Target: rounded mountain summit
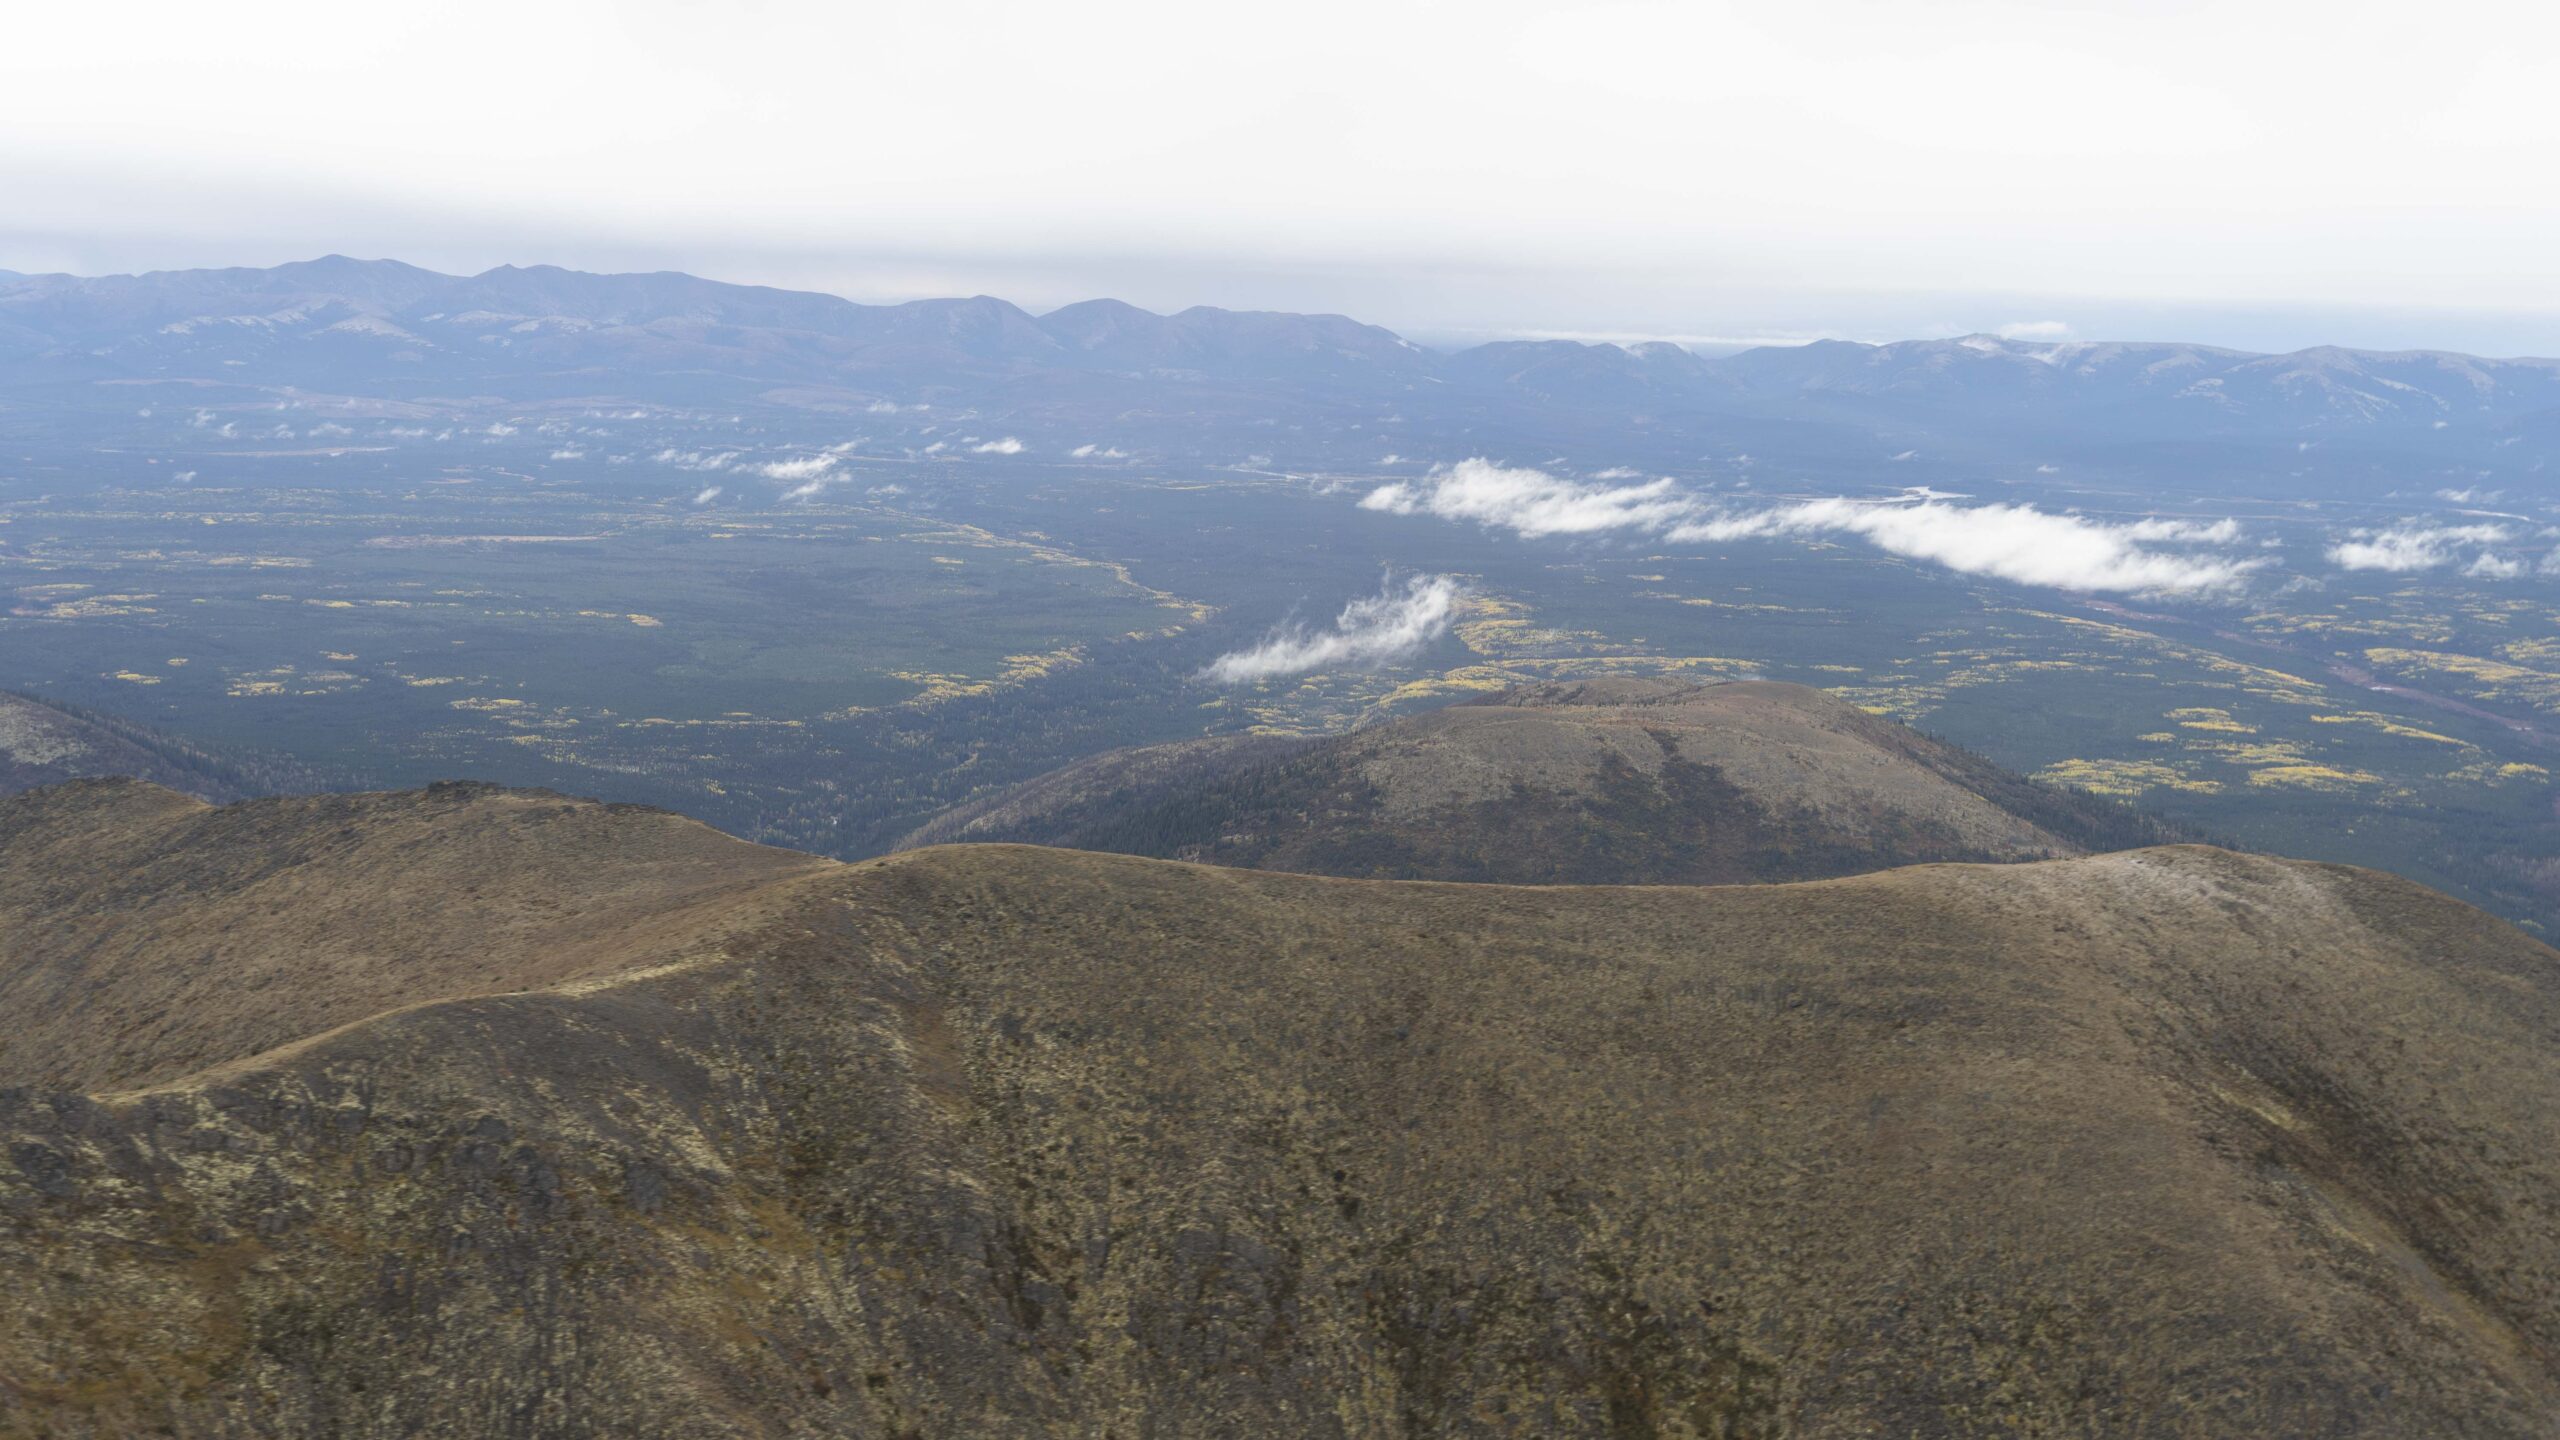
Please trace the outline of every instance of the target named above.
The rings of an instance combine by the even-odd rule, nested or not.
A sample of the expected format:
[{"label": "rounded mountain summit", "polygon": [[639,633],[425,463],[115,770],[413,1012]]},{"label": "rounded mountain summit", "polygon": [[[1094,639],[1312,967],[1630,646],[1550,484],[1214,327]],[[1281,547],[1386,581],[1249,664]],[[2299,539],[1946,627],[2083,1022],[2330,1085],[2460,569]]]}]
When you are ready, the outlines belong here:
[{"label": "rounded mountain summit", "polygon": [[1784,683],[1613,678],[1538,684],[1324,738],[1228,736],[1108,752],[946,812],[906,837],[897,848],[970,841],[1022,842],[1299,873],[1525,884],[1715,884],[1823,878],[1917,863],[2031,861],[2194,838],[2108,800],[2042,785],[1811,687]]}]

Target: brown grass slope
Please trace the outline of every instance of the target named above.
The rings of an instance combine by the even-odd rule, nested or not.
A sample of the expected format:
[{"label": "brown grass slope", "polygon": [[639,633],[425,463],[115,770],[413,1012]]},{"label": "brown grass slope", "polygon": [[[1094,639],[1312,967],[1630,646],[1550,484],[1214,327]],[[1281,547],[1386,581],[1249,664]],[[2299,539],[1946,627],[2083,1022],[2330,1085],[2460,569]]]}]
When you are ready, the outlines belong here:
[{"label": "brown grass slope", "polygon": [[[109,1094],[0,1093],[0,1432],[16,1435],[1709,1435],[2544,1436],[2560,1431],[2560,956],[2477,911],[2389,876],[2183,847],[2026,865],[1925,867],[1805,885],[1598,889],[1357,882],[1013,846],[942,847],[853,866],[795,862],[657,815],[477,789],[228,816],[130,788],[86,787],[0,806],[10,930],[115,922],[70,881],[137,850],[156,856],[150,922],[65,963],[13,948],[7,966],[97,967],[196,1005],[220,987],[151,975],[200,962],[156,937],[230,928],[215,968],[298,966],[261,1004],[306,1039],[151,1084],[177,1053],[143,1046],[94,1067]],[[383,893],[339,914],[377,955],[441,943],[473,847],[532,875],[615,952],[558,960],[578,926],[476,920],[389,1012],[352,1024],[304,946],[353,942],[295,910],[332,894]],[[233,841],[189,867],[168,826]],[[685,853],[719,876],[678,897]]]},{"label": "brown grass slope", "polygon": [[13,1018],[0,1044],[0,1082],[80,1090],[142,1086],[247,1056],[394,1008],[453,995],[538,988],[628,966],[630,956],[679,946],[778,879],[823,866],[810,856],[751,845],[670,813],[476,785],[442,785],[423,792],[271,798],[216,807],[143,782],[93,779],[0,801],[0,975],[0,1012]]},{"label": "brown grass slope", "polygon": [[943,814],[908,837],[899,848],[963,841],[1013,841],[1316,874],[1510,883],[1729,883],[1820,878],[1930,861],[2026,861],[2191,838],[2113,802],[2039,785],[1812,688],[1784,683],[1618,679],[1542,684],[1312,742],[1247,735],[1107,753]]}]

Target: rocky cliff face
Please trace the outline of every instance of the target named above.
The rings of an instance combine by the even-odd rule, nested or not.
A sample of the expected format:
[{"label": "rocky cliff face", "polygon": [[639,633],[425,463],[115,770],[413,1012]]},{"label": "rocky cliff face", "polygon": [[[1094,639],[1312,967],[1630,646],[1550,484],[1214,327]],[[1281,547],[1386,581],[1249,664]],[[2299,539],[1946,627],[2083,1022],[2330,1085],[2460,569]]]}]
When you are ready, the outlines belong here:
[{"label": "rocky cliff face", "polygon": [[[0,1058],[0,1429],[16,1435],[818,1434],[2550,1435],[2560,1330],[2560,956],[2473,910],[2388,876],[2179,847],[2021,865],[1921,867],[1814,884],[1590,889],[1358,882],[1010,846],[946,847],[846,867],[749,847],[665,815],[478,788],[207,809],[137,786],[81,786],[0,803],[0,969],[55,1011]],[[77,880],[134,876],[106,903]]]}]

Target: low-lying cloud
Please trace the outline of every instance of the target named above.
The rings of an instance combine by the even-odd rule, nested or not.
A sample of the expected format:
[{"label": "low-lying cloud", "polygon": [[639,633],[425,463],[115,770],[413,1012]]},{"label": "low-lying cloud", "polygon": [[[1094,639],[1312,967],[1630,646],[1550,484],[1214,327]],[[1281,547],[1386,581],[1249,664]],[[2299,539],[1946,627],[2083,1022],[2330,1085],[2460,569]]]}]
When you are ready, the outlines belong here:
[{"label": "low-lying cloud", "polygon": [[980,443],[972,447],[973,453],[983,454],[1014,455],[1022,453],[1025,447],[1021,441],[1012,436]]},{"label": "low-lying cloud", "polygon": [[1526,538],[1560,535],[1583,535],[1626,529],[1657,531],[1699,514],[1698,501],[1678,491],[1670,478],[1632,484],[1579,482],[1530,468],[1506,468],[1482,459],[1469,459],[1420,479],[1383,484],[1361,499],[1361,508],[1405,515],[1424,514],[1510,529]]},{"label": "low-lying cloud", "polygon": [[2349,538],[2328,548],[2327,555],[2331,561],[2346,570],[2410,573],[2448,566],[2468,551],[2510,540],[2510,532],[2503,526],[2483,524],[2456,526],[2413,525],[2351,532]]},{"label": "low-lying cloud", "polygon": [[757,467],[759,473],[767,478],[780,481],[805,481],[826,475],[836,467],[838,460],[834,455],[818,455],[790,460],[771,462]]},{"label": "low-lying cloud", "polygon": [[1667,537],[1676,540],[1717,540],[1767,535],[1852,534],[1896,555],[1929,561],[1963,573],[2073,591],[2190,592],[2230,588],[2267,561],[2154,549],[2146,541],[2212,542],[2237,538],[2237,526],[2227,521],[2210,526],[2159,521],[2112,524],[2010,504],[1955,506],[1933,501],[1903,504],[1824,499],[1677,527]]},{"label": "low-lying cloud", "polygon": [[2241,538],[2237,522],[2156,518],[2117,524],[2016,504],[1952,505],[1945,494],[1920,488],[1894,500],[1817,499],[1744,511],[1712,504],[1666,478],[1626,485],[1571,480],[1530,468],[1509,468],[1476,458],[1416,480],[1381,484],[1360,501],[1363,508],[1398,514],[1425,514],[1510,530],[1525,538],[1633,532],[1681,543],[1831,534],[1855,535],[1886,551],[1967,573],[2076,591],[2189,592],[2228,588],[2268,562],[2169,547],[2222,545]]},{"label": "low-lying cloud", "polygon": [[738,458],[735,452],[680,451],[673,448],[665,448],[650,457],[656,463],[683,469],[704,472],[720,472],[728,469]]},{"label": "low-lying cloud", "polygon": [[1203,673],[1219,683],[1237,684],[1328,669],[1380,666],[1409,658],[1446,634],[1464,590],[1454,578],[1444,575],[1420,575],[1408,580],[1400,590],[1390,582],[1376,595],[1356,599],[1346,605],[1330,629],[1317,630],[1299,624],[1280,627],[1258,645],[1217,657]]}]

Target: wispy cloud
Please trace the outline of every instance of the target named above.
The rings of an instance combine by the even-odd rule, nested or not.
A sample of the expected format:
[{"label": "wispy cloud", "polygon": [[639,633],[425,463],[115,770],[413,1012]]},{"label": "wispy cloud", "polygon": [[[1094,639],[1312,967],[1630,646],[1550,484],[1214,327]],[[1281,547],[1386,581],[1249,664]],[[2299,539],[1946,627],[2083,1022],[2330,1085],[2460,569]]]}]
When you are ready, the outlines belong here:
[{"label": "wispy cloud", "polygon": [[1013,437],[1005,437],[978,444],[972,447],[974,453],[985,454],[1014,455],[1022,453],[1025,447],[1022,442]]},{"label": "wispy cloud", "polygon": [[718,472],[728,469],[738,458],[735,452],[680,451],[673,448],[665,448],[650,457],[656,463],[683,469],[705,472]]},{"label": "wispy cloud", "polygon": [[1376,595],[1355,599],[1345,606],[1330,629],[1316,630],[1298,624],[1280,627],[1258,645],[1219,656],[1203,673],[1221,683],[1236,684],[1327,669],[1385,665],[1408,658],[1446,633],[1464,589],[1446,574],[1413,576],[1400,590],[1390,582]]},{"label": "wispy cloud", "polygon": [[2227,518],[2210,523],[2162,518],[2150,518],[2119,527],[2126,538],[2137,541],[2174,541],[2194,543],[2228,544],[2240,538],[2240,527],[2235,520]]},{"label": "wispy cloud", "polygon": [[2350,532],[2349,538],[2328,548],[2327,558],[2346,570],[2410,573],[2443,567],[2454,562],[2464,551],[2507,541],[2511,535],[2505,527],[2485,524],[2457,526],[2414,525]]},{"label": "wispy cloud", "polygon": [[2226,588],[2268,562],[2156,547],[2224,544],[2240,538],[2237,523],[2160,519],[2113,523],[2012,504],[1949,505],[1944,495],[1921,489],[1891,502],[1829,498],[1743,511],[1715,506],[1666,479],[1630,484],[1581,483],[1529,468],[1505,468],[1480,459],[1374,489],[1360,502],[1364,508],[1400,514],[1427,514],[1511,530],[1525,538],[1635,532],[1683,543],[1826,534],[1852,534],[1894,554],[1930,561],[1964,573],[2079,591],[2183,592]]},{"label": "wispy cloud", "polygon": [[1093,458],[1116,459],[1127,458],[1127,453],[1115,447],[1104,446],[1097,443],[1087,443],[1073,449],[1070,453],[1071,458]]},{"label": "wispy cloud", "polygon": [[780,481],[812,481],[828,475],[839,463],[835,455],[818,455],[789,460],[770,462],[756,467],[758,472],[767,478]]},{"label": "wispy cloud", "polygon": [[696,506],[705,505],[718,498],[723,492],[723,487],[716,485],[703,488],[693,498],[691,503]]},{"label": "wispy cloud", "polygon": [[2203,541],[2237,537],[2237,526],[2148,521],[2119,525],[2007,503],[1965,507],[1934,502],[1877,504],[1843,499],[1823,499],[1685,525],[1670,531],[1673,540],[1719,540],[1755,536],[1843,533],[1859,536],[1890,553],[1936,563],[1958,572],[2074,591],[2194,592],[2230,588],[2267,561],[2149,549],[2144,541]]},{"label": "wispy cloud", "polygon": [[1361,508],[1405,515],[1422,514],[1510,529],[1528,539],[1552,535],[1584,535],[1624,529],[1659,530],[1699,514],[1698,501],[1678,491],[1670,478],[1637,484],[1580,483],[1531,468],[1506,468],[1480,458],[1463,461],[1417,480],[1391,482],[1373,490],[1361,500]]}]

